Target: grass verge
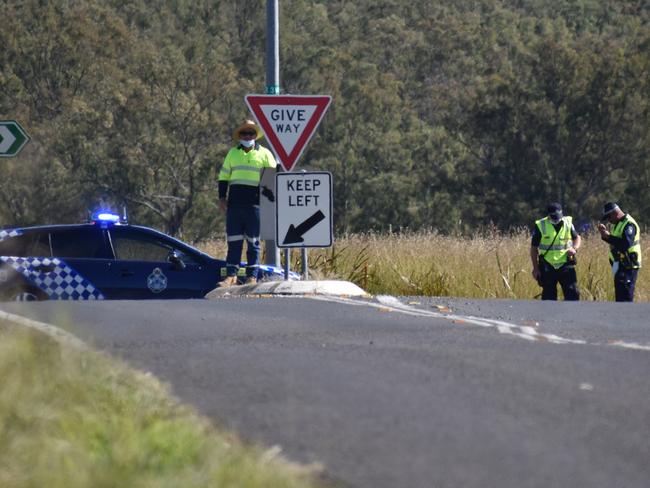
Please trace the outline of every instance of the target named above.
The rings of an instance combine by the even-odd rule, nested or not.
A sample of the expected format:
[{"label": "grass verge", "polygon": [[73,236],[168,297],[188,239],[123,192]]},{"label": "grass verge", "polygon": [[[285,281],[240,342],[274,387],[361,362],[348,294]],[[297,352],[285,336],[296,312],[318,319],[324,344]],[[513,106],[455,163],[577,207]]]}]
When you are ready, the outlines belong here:
[{"label": "grass verge", "polygon": [[276,452],[242,444],[232,433],[220,431],[190,408],[179,403],[170,395],[167,387],[150,375],[130,369],[122,363],[97,352],[58,343],[44,334],[0,321],[0,375],[2,382],[0,393],[0,486],[9,488],[36,487],[63,488],[92,487],[175,487],[302,488],[322,486],[317,480],[317,469],[291,463],[278,456]]},{"label": "grass verge", "polygon": [[[341,279],[351,281],[373,294],[440,296],[475,298],[498,298],[531,299],[541,296],[541,290],[531,276],[530,247],[530,232],[523,229],[509,233],[487,232],[470,237],[441,235],[434,231],[413,233],[387,234],[356,234],[337,237],[333,246],[327,249],[310,249],[309,263],[312,279]],[[578,254],[577,274],[582,300],[614,300],[613,280],[607,257],[608,246],[594,233],[583,235],[583,244]],[[650,272],[647,267],[640,270],[635,293],[635,301],[650,301]],[[225,242],[213,241],[200,246],[214,256],[225,256]],[[642,255],[650,260],[650,239],[648,235],[641,235]],[[291,269],[297,271],[301,270],[300,253],[293,250]]]}]

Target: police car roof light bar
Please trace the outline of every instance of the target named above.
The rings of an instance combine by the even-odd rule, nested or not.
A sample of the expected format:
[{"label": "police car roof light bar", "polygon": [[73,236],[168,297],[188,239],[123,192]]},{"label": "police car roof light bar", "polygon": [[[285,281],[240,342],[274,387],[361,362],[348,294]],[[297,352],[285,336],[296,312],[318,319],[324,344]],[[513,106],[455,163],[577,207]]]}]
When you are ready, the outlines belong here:
[{"label": "police car roof light bar", "polygon": [[116,223],[120,221],[120,216],[118,215],[106,212],[101,212],[96,215],[95,220],[97,220],[101,222],[109,222]]},{"label": "police car roof light bar", "polygon": [[117,214],[106,211],[99,211],[92,215],[91,223],[96,224],[100,224],[101,228],[106,228],[111,225],[118,225],[121,223],[119,214]]}]

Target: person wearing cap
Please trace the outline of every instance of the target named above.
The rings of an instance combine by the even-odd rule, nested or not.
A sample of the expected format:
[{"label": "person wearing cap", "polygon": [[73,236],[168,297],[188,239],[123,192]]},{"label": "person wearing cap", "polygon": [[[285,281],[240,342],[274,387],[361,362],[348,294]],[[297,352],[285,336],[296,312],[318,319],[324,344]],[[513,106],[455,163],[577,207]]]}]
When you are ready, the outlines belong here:
[{"label": "person wearing cap", "polygon": [[[614,278],[615,298],[617,302],[632,302],[637,278],[642,261],[640,241],[640,229],[638,224],[630,215],[623,212],[615,202],[607,202],[603,207],[601,222],[598,227],[602,239],[610,245],[609,258]],[[610,231],[603,222],[608,222],[612,226]]]},{"label": "person wearing cap", "polygon": [[259,198],[261,177],[265,169],[278,167],[272,152],[261,146],[258,141],[264,134],[252,120],[247,120],[233,131],[233,138],[238,144],[229,150],[219,173],[218,180],[219,205],[222,211],[226,211],[226,226],[228,250],[226,260],[227,270],[225,279],[220,283],[220,287],[236,285],[244,239],[247,243],[247,251],[246,284],[256,283],[258,278],[260,255],[260,221]]},{"label": "person wearing cap", "polygon": [[547,206],[547,216],[535,222],[532,237],[530,254],[533,268],[532,274],[542,288],[542,300],[557,300],[557,284],[560,284],[564,295],[564,299],[572,301],[579,300],[579,292],[575,267],[576,259],[576,253],[581,244],[581,238],[572,224],[572,217],[563,215],[562,206],[558,203],[552,203]]}]

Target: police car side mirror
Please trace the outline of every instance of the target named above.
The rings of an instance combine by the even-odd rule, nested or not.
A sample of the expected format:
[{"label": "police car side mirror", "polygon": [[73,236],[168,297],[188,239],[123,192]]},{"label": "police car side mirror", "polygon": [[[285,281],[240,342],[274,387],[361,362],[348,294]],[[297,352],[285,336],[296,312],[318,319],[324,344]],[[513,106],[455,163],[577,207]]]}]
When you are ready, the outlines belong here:
[{"label": "police car side mirror", "polygon": [[169,253],[168,260],[172,265],[172,269],[176,270],[177,271],[181,271],[186,269],[186,265],[185,264],[175,250]]}]

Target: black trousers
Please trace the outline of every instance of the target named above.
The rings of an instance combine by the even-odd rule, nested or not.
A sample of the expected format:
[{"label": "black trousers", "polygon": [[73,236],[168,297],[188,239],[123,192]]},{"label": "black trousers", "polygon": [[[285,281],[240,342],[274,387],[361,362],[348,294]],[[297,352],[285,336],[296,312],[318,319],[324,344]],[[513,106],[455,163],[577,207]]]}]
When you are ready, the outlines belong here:
[{"label": "black trousers", "polygon": [[619,269],[614,278],[615,294],[615,298],[617,302],[631,302],[633,301],[635,286],[638,274],[638,269]]},{"label": "black trousers", "polygon": [[543,263],[540,267],[541,274],[542,300],[557,300],[557,284],[559,283],[562,289],[565,301],[578,301],[580,296],[577,284],[577,276],[575,266],[566,266],[556,269],[550,265]]}]

